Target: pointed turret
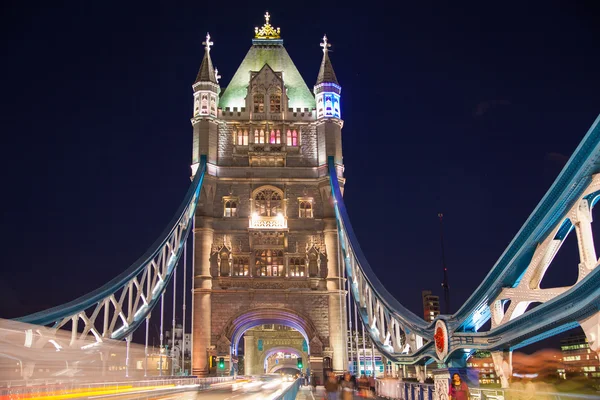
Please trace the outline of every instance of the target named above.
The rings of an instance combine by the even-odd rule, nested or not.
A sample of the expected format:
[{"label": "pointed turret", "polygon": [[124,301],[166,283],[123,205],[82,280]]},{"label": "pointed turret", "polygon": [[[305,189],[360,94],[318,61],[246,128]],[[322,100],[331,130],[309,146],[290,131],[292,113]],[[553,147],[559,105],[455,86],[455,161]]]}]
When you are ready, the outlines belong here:
[{"label": "pointed turret", "polygon": [[210,55],[210,46],[214,45],[210,40],[210,34],[207,32],[206,41],[202,43],[205,47],[205,53],[198,73],[194,84],[202,82],[210,82],[215,84],[219,84],[218,83],[215,72]]},{"label": "pointed turret", "polygon": [[338,82],[328,54],[330,45],[325,34],[323,41],[320,45],[323,49],[323,57],[314,90],[317,104],[317,118],[341,118],[340,107],[340,99],[341,87]]},{"label": "pointed turret", "polygon": [[192,121],[194,128],[194,137],[192,173],[195,174],[201,155],[208,155],[208,163],[216,163],[216,151],[209,146],[209,143],[216,142],[217,124],[215,120],[218,116],[218,107],[220,88],[218,81],[219,77],[218,72],[214,67],[210,55],[210,51],[213,44],[211,40],[210,34],[207,33],[205,42],[203,42],[205,53],[199,71],[192,87],[194,94],[194,109]]},{"label": "pointed turret", "polygon": [[210,34],[207,33],[206,39],[203,43],[205,50],[205,54],[195,81],[192,87],[194,91],[194,117],[210,115],[216,117],[217,115],[218,96],[220,91],[220,87],[218,81],[219,76],[213,66],[210,54],[211,47],[213,43],[210,39]]},{"label": "pointed turret", "polygon": [[326,165],[328,156],[333,156],[334,160],[337,165],[342,165],[343,161],[342,157],[341,130],[343,123],[341,119],[340,101],[341,87],[339,84],[328,55],[330,45],[325,34],[323,41],[320,45],[323,49],[323,57],[314,90],[317,113],[317,139],[319,148],[325,148],[324,152],[319,152],[318,160],[320,165]]},{"label": "pointed turret", "polygon": [[329,53],[328,49],[331,45],[328,43],[326,35],[323,38],[323,43],[320,44],[323,48],[323,57],[316,83],[317,86],[323,83],[333,83],[339,85],[328,54]]}]

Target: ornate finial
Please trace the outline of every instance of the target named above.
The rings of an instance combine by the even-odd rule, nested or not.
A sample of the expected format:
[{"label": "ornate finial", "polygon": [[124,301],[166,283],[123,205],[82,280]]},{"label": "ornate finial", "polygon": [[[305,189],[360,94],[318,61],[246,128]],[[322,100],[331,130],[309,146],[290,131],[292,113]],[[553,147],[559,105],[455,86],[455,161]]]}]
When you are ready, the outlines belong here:
[{"label": "ornate finial", "polygon": [[210,46],[214,45],[212,41],[210,41],[210,35],[207,31],[206,40],[201,44],[205,45],[205,48],[208,53],[210,50]]},{"label": "ornate finial", "polygon": [[222,77],[218,74],[218,69],[216,68],[214,69],[215,73],[215,78],[217,82],[218,83],[219,83],[219,79]]},{"label": "ornate finial", "polygon": [[326,35],[325,34],[322,40],[324,41],[319,45],[322,47],[324,52],[327,52],[329,47],[331,47],[331,44],[328,43],[328,40]]},{"label": "ornate finial", "polygon": [[265,24],[261,28],[255,27],[255,39],[280,39],[280,28],[273,28],[269,22],[271,16],[267,11],[264,16],[265,18]]}]

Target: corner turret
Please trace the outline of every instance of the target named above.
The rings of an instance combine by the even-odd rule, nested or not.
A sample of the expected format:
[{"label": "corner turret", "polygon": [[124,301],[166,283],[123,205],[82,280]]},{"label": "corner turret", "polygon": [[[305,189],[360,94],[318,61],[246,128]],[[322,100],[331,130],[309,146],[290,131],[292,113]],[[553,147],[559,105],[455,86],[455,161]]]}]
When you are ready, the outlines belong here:
[{"label": "corner turret", "polygon": [[[328,156],[334,156],[335,163],[340,166],[343,166],[341,136],[341,131],[343,124],[341,117],[340,101],[341,87],[339,84],[328,55],[330,45],[325,34],[323,41],[320,45],[323,49],[323,57],[314,90],[317,113],[317,138],[319,151],[318,156],[319,165],[326,165]],[[341,177],[341,169],[338,173]]]},{"label": "corner turret", "polygon": [[218,82],[219,76],[217,71],[213,66],[210,54],[211,47],[213,43],[209,34],[207,33],[205,42],[202,43],[205,47],[205,53],[198,73],[194,83],[192,86],[194,94],[194,110],[192,120],[194,134],[193,139],[192,174],[195,174],[199,164],[200,156],[207,155],[207,159],[208,163],[216,164],[217,155],[214,146],[209,146],[209,143],[216,143],[218,129],[216,120],[219,99],[220,87]]},{"label": "corner turret", "polygon": [[194,83],[192,86],[194,93],[194,117],[199,116],[209,116],[217,117],[218,96],[220,92],[220,87],[218,81],[219,76],[213,66],[210,54],[210,47],[214,44],[210,39],[210,34],[207,33],[206,40],[203,44],[205,47],[205,53],[201,65]]},{"label": "corner turret", "polygon": [[341,87],[338,82],[328,54],[330,45],[325,34],[321,46],[323,49],[323,57],[314,90],[317,106],[317,118],[341,118],[340,105],[340,101]]}]

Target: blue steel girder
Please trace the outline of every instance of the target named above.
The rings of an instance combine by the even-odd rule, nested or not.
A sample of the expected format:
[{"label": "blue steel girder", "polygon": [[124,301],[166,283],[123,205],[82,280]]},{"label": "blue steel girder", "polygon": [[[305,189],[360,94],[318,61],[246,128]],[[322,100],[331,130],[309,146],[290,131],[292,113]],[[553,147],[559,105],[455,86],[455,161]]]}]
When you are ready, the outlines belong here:
[{"label": "blue steel girder", "polygon": [[[206,170],[206,156],[201,156],[199,166],[181,205],[166,229],[148,250],[126,270],[98,289],[67,303],[16,319],[17,321],[39,325],[52,325],[53,328],[58,329],[70,323],[72,332],[72,343],[85,338],[92,333],[98,343],[105,338],[120,340],[130,335],[149,315],[165,291],[181,255],[189,233],[192,229],[194,216]],[[84,329],[79,329],[82,321]]]}]

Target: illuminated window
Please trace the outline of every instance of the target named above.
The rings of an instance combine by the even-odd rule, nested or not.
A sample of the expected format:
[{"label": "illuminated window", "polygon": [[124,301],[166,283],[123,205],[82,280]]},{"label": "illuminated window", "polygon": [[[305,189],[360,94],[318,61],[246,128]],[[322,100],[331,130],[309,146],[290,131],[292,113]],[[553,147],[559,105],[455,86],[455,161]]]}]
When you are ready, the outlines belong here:
[{"label": "illuminated window", "polygon": [[257,144],[264,144],[265,142],[265,133],[263,129],[257,130],[259,129],[255,129],[254,134],[254,143]]},{"label": "illuminated window", "polygon": [[286,133],[287,139],[287,146],[298,146],[298,135],[296,130],[287,130],[287,135]]},{"label": "illuminated window", "polygon": [[282,212],[282,194],[275,190],[269,188],[265,188],[257,193],[254,198],[255,204],[255,212],[260,216],[276,216]]},{"label": "illuminated window", "polygon": [[306,263],[304,258],[302,257],[293,257],[295,258],[290,258],[289,263],[289,276],[292,277],[302,277],[306,276]]},{"label": "illuminated window", "polygon": [[313,218],[313,214],[312,201],[310,200],[300,200],[299,205],[299,218]]},{"label": "illuminated window", "polygon": [[281,96],[277,94],[273,94],[271,95],[270,96],[270,112],[273,113],[281,112]]},{"label": "illuminated window", "polygon": [[263,113],[264,111],[264,94],[260,94],[256,93],[258,94],[254,94],[253,100],[254,106],[254,112],[259,113]]},{"label": "illuminated window", "polygon": [[255,276],[269,276],[273,277],[282,276],[284,271],[283,254],[283,250],[274,250],[268,249],[266,250],[256,250],[255,255]]},{"label": "illuminated window", "polygon": [[248,276],[249,272],[249,258],[247,257],[234,257],[233,260],[233,265],[232,276]]},{"label": "illuminated window", "polygon": [[241,130],[241,129],[237,131],[237,145],[243,146],[247,146],[248,144],[248,131],[247,129]]},{"label": "illuminated window", "polygon": [[224,217],[233,217],[237,216],[237,202],[234,200],[226,200],[225,203],[224,213]]},{"label": "illuminated window", "polygon": [[270,133],[270,138],[269,143],[274,144],[281,144],[281,135],[280,130],[271,130]]}]

